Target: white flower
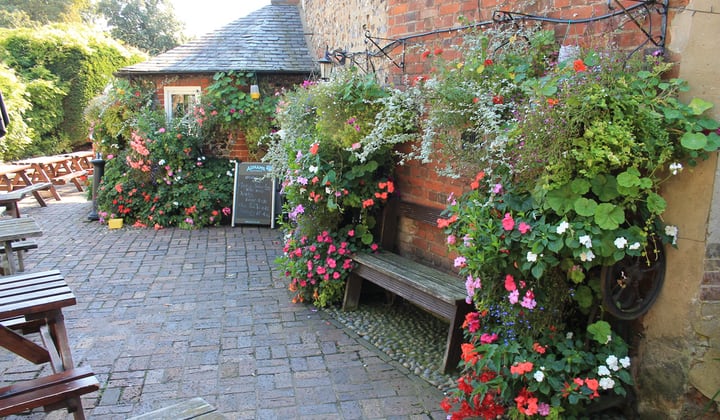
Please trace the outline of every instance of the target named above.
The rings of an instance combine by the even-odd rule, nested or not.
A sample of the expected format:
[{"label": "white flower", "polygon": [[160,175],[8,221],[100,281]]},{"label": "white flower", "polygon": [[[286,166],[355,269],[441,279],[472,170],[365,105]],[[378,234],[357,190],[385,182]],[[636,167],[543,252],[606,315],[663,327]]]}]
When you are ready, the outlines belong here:
[{"label": "white flower", "polygon": [[559,234],[563,234],[569,227],[570,226],[568,222],[563,220],[557,228],[556,231]]},{"label": "white flower", "polygon": [[674,246],[677,242],[678,232],[678,227],[673,225],[668,225],[666,226],[665,227],[665,234],[672,237],[673,239],[672,243]]},{"label": "white flower", "polygon": [[593,252],[588,250],[589,251],[584,252],[580,254],[581,261],[585,262],[589,262],[593,260],[595,257],[594,253]]},{"label": "white flower", "polygon": [[534,253],[529,251],[527,254],[527,259],[529,262],[533,262],[537,261],[537,259],[538,255]]},{"label": "white flower", "polygon": [[580,244],[584,245],[588,249],[592,247],[592,243],[591,239],[589,235],[584,235],[579,238],[579,240]]},{"label": "white flower", "polygon": [[626,247],[628,243],[627,239],[623,237],[617,237],[614,242],[615,246],[619,249],[622,249]]},{"label": "white flower", "polygon": [[166,163],[164,159],[162,159],[158,161],[158,164],[162,166],[163,165]]},{"label": "white flower", "polygon": [[601,376],[610,376],[611,374],[610,370],[607,367],[603,365],[602,365],[598,367],[598,375]]},{"label": "white flower", "polygon": [[174,206],[179,206],[179,202],[175,201],[173,203]]},{"label": "white flower", "polygon": [[230,176],[234,176],[233,175],[232,171],[228,171],[227,170],[226,175],[232,177]]},{"label": "white flower", "polygon": [[608,377],[602,377],[599,382],[599,386],[604,390],[606,390],[614,388],[615,384],[614,380],[612,378]]},{"label": "white flower", "polygon": [[606,363],[609,368],[613,371],[617,371],[620,369],[618,365],[618,359],[615,355],[611,355],[606,359]]},{"label": "white flower", "polygon": [[318,166],[311,165],[309,168],[309,171],[312,173],[317,173],[318,169],[319,169]]},{"label": "white flower", "polygon": [[628,246],[628,249],[633,250],[635,250],[640,249],[641,245],[639,242],[636,242]]},{"label": "white flower", "polygon": [[533,376],[536,381],[538,382],[542,382],[544,379],[544,373],[541,371],[539,370],[535,372]]},{"label": "white flower", "polygon": [[627,356],[619,360],[620,363],[623,368],[627,368],[631,365],[630,358]]},{"label": "white flower", "polygon": [[682,171],[683,167],[684,166],[680,163],[676,162],[669,164],[669,168],[672,174],[675,175]]},{"label": "white flower", "polygon": [[573,337],[573,332],[569,332],[567,333],[566,334],[566,338],[567,340],[571,340]]}]

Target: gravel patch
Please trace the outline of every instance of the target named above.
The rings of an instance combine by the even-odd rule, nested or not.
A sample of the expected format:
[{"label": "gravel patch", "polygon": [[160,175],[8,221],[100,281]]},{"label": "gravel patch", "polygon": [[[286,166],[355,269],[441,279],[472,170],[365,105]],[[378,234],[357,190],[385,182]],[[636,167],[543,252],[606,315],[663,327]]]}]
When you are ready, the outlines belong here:
[{"label": "gravel patch", "polygon": [[345,311],[335,307],[324,308],[324,312],[351,331],[364,339],[401,366],[444,392],[452,385],[455,378],[451,375],[445,375],[440,372],[449,323],[405,301],[399,301],[392,305],[374,302],[361,303],[356,311]]}]

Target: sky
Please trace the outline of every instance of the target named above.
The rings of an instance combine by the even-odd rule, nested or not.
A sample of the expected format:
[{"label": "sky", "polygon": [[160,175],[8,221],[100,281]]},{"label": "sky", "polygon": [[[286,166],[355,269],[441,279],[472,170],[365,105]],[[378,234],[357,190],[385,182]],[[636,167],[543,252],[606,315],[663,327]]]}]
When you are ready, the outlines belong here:
[{"label": "sky", "polygon": [[179,20],[185,23],[185,34],[192,37],[201,35],[219,28],[237,19],[245,16],[252,12],[270,4],[270,0],[170,0],[175,10],[175,14]]}]

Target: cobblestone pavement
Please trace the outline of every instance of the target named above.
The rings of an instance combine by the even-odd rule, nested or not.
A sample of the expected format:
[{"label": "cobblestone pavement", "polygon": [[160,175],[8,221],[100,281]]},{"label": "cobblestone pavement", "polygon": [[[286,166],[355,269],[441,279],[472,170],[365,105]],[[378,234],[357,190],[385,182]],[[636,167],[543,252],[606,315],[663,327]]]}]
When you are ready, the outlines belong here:
[{"label": "cobblestone pavement", "polygon": [[[272,264],[281,249],[280,232],[260,226],[222,227],[191,231],[176,229],[151,230],[126,227],[117,231],[86,219],[92,207],[83,194],[62,188],[63,201],[48,200],[48,207],[42,208],[30,197],[22,202],[22,214],[36,218],[45,234],[37,239],[40,247],[26,254],[26,271],[60,269],[77,297],[78,304],[64,311],[76,365],[91,365],[101,384],[100,391],[83,397],[86,414],[91,419],[126,419],[196,397],[201,397],[229,419],[415,419],[446,418],[439,408],[442,393],[391,360],[354,334],[312,307],[290,303],[285,283]],[[48,367],[39,367],[0,349],[0,385],[50,372]],[[47,414],[37,409],[29,415],[11,416],[10,419],[71,419],[63,410]]]}]

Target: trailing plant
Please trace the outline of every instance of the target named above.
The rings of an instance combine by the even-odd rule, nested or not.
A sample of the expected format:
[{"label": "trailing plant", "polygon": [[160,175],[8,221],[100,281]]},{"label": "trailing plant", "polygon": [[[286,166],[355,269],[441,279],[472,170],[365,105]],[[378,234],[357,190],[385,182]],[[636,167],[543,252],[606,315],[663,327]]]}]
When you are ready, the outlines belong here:
[{"label": "trailing plant", "polygon": [[499,29],[472,35],[457,61],[444,64],[444,69],[421,83],[430,102],[421,150],[452,150],[449,160],[446,153],[425,156],[449,163],[446,169],[459,176],[474,168],[469,189],[460,197],[453,197],[438,225],[445,230],[456,266],[466,281],[468,300],[476,308],[465,321],[467,342],[463,347],[463,372],[456,389],[443,405],[455,418],[495,416],[569,418],[582,414],[595,399],[610,394],[625,395],[631,382],[628,346],[603,319],[599,274],[602,268],[632,256],[651,263],[659,258],[655,253],[661,242],[677,246],[677,227],[666,225],[661,217],[668,204],[659,193],[663,181],[681,172],[684,163],[692,165],[720,147],[719,124],[704,114],[713,105],[699,98],[683,104],[676,95],[687,87],[683,80],[663,78],[671,66],[656,55],[634,59],[607,51],[581,51],[579,55],[558,63],[547,32],[522,29],[515,33]]},{"label": "trailing plant", "polygon": [[[329,268],[314,262],[316,258],[325,259],[327,238],[332,238],[331,247],[359,252],[375,250],[373,231],[377,210],[394,191],[392,176],[395,160],[392,149],[394,144],[408,140],[422,110],[406,99],[408,94],[381,88],[372,76],[361,74],[355,69],[336,74],[330,81],[319,83],[307,82],[280,97],[278,117],[280,127],[264,160],[272,164],[275,175],[281,179],[287,219],[280,222],[287,235],[285,253],[276,261],[290,280],[290,288],[297,293],[296,300],[312,300],[318,307],[334,303],[340,296],[350,264],[339,266],[330,278],[306,277],[313,273],[309,266],[327,273]],[[319,254],[310,248],[324,250]]]},{"label": "trailing plant", "polygon": [[203,106],[196,110],[198,118],[202,120],[203,134],[209,143],[217,143],[221,144],[231,138],[237,139],[241,132],[245,139],[253,159],[260,159],[264,153],[262,146],[261,139],[274,131],[276,124],[274,120],[278,95],[272,94],[267,96],[268,86],[263,87],[266,94],[255,99],[250,96],[250,85],[257,80],[255,73],[249,72],[230,71],[216,73],[213,77],[213,82],[202,97]]}]

